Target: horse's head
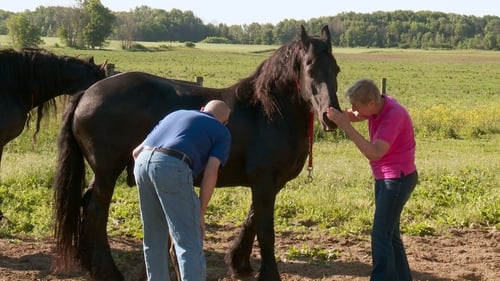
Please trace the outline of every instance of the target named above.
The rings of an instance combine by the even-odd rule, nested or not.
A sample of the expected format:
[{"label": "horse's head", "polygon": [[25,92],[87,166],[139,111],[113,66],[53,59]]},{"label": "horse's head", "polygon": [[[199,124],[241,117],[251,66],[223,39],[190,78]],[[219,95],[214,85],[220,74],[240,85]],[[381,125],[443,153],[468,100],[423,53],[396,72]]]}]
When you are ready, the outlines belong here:
[{"label": "horse's head", "polygon": [[60,83],[65,92],[69,94],[84,90],[96,82],[106,77],[106,71],[107,61],[100,65],[95,65],[93,57],[82,59],[74,57],[65,57],[64,59],[65,61],[60,69]]},{"label": "horse's head", "polygon": [[329,131],[334,129],[338,126],[326,117],[326,112],[328,107],[333,107],[340,110],[338,99],[336,94],[338,89],[337,80],[337,75],[341,71],[332,52],[331,36],[327,25],[322,27],[321,37],[313,37],[308,35],[302,25],[301,28],[301,36],[300,40],[302,48],[297,57],[298,79],[301,94],[305,100],[310,102],[322,125],[325,131]]}]

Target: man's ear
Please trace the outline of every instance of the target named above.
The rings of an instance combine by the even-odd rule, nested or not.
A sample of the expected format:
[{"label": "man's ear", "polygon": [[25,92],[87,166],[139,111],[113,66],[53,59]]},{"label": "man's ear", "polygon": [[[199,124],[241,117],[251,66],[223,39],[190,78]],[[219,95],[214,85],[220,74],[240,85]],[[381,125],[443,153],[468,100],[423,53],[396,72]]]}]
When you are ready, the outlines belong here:
[{"label": "man's ear", "polygon": [[203,105],[200,110],[202,112],[203,112],[205,107]]}]

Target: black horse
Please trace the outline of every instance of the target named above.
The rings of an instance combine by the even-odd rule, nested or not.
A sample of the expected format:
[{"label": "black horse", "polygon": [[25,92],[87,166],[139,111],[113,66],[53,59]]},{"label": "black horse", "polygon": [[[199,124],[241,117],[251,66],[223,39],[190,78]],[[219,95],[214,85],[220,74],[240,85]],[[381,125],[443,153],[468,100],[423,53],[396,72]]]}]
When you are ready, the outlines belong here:
[{"label": "black horse", "polygon": [[[199,109],[210,99],[222,99],[231,106],[232,112],[228,126],[232,136],[232,146],[228,163],[221,171],[217,186],[249,186],[252,192],[252,203],[240,234],[225,257],[233,278],[251,275],[250,256],[255,235],[259,243],[262,261],[259,271],[259,280],[280,280],[274,250],[274,208],[276,196],[288,181],[296,177],[303,168],[308,152],[308,138],[309,116],[315,112],[326,130],[334,129],[336,125],[328,121],[324,114],[328,106],[339,108],[337,97],[337,75],[340,70],[332,53],[331,36],[327,25],[321,29],[321,36],[309,36],[302,26],[300,39],[281,47],[258,67],[252,75],[227,88],[215,89],[195,86],[139,72],[123,73],[103,80],[93,85],[81,95],[77,95],[67,109],[59,139],[59,160],[54,184],[56,237],[58,256],[54,263],[55,269],[68,269],[74,257],[90,274],[93,280],[123,280],[112,259],[106,229],[110,204],[116,180],[125,168],[127,172],[127,184],[134,185],[132,151],[163,116],[177,109]],[[84,157],[95,174],[88,188],[84,193],[85,169]]]},{"label": "black horse", "polygon": [[[58,56],[45,50],[37,49],[25,49],[18,51],[11,49],[2,49],[0,55],[0,164],[5,145],[20,134],[29,120],[32,109],[37,108],[37,119],[35,135],[39,130],[45,106],[49,104],[55,105],[54,98],[64,94],[72,94],[84,90],[98,80],[105,78],[105,71],[106,63],[96,66],[92,57],[84,60],[68,56]],[[4,217],[0,210],[0,220]]]},{"label": "black horse", "polygon": [[20,134],[29,120],[32,109],[37,108],[37,119],[36,132],[38,132],[45,106],[49,103],[54,104],[54,98],[64,94],[72,94],[84,90],[97,81],[105,78],[105,65],[95,65],[92,57],[85,60],[67,56],[58,56],[45,50],[37,49],[25,49],[18,51],[11,49],[0,50],[0,162],[2,156],[3,148],[6,144]]}]

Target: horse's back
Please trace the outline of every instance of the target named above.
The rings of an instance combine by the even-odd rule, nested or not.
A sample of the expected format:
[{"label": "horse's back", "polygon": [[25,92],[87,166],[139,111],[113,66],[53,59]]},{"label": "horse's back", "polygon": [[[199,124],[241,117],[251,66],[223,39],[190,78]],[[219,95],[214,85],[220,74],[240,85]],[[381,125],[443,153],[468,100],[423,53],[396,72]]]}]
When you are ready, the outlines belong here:
[{"label": "horse's back", "polygon": [[201,101],[197,103],[195,99],[189,99],[185,97],[191,94],[193,88],[198,88],[198,87],[186,84],[181,84],[169,79],[142,72],[125,72],[107,78],[96,83],[89,88],[80,102],[82,105],[86,103],[95,103],[95,110],[108,109],[104,107],[108,104],[114,105],[118,104],[122,107],[128,107],[129,110],[136,108],[143,112],[153,108],[161,108],[162,110],[171,111],[183,107],[187,107],[198,108],[202,105]]},{"label": "horse's back", "polygon": [[81,142],[90,142],[86,153],[91,162],[95,159],[102,159],[94,162],[108,164],[109,159],[124,162],[133,148],[141,142],[152,128],[167,114],[178,109],[199,109],[210,99],[216,97],[227,100],[230,96],[232,101],[228,101],[233,110],[230,119],[229,128],[233,139],[229,162],[223,169],[218,182],[219,186],[250,186],[262,175],[274,170],[281,183],[296,176],[303,166],[307,145],[306,136],[296,139],[300,133],[291,118],[278,118],[273,126],[255,107],[249,105],[246,100],[239,100],[231,88],[217,90],[185,84],[142,72],[126,72],[101,80],[86,91],[75,112],[75,120],[74,125]]},{"label": "horse's back", "polygon": [[75,111],[73,123],[75,134],[90,162],[101,163],[108,163],[107,160],[118,161],[128,161],[129,152],[144,139],[149,131],[167,114],[178,109],[200,109],[205,102],[205,98],[189,97],[191,85],[180,85],[168,79],[141,72],[125,72],[107,78],[96,83],[86,90]]}]

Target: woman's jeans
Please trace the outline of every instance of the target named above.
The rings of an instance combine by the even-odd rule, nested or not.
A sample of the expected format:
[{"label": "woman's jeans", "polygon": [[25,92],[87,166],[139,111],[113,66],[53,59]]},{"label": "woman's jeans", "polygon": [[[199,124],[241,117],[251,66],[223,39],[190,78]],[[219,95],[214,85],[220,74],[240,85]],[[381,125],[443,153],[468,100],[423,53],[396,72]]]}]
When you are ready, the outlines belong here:
[{"label": "woman's jeans", "polygon": [[408,175],[403,175],[399,178],[395,179],[383,179],[375,181],[375,206],[376,204],[372,233],[372,252],[373,268],[370,281],[411,281],[412,277],[403,243],[400,234],[400,216],[405,205],[416,185],[418,180],[418,174],[416,171]]},{"label": "woman's jeans", "polygon": [[168,242],[169,234],[175,247],[182,281],[206,281],[206,263],[203,251],[203,244],[200,221],[200,205],[199,198],[195,192],[193,185],[192,172],[188,165],[181,161],[157,151],[147,151],[140,152],[135,164],[134,173],[138,188],[142,223],[144,232],[143,247],[148,281],[162,281],[169,280],[168,260],[169,256]]}]

